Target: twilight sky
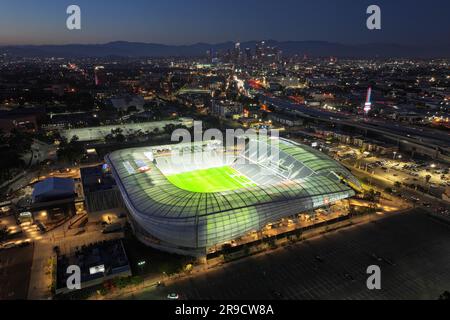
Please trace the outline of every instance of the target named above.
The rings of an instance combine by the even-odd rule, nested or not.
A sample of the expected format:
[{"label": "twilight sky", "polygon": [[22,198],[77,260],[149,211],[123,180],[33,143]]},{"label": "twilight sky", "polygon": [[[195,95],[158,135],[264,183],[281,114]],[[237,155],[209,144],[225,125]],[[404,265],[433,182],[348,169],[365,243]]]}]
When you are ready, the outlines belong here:
[{"label": "twilight sky", "polygon": [[[442,43],[450,44],[450,1],[446,0],[128,0],[0,0],[0,44],[53,44],[76,43],[102,43],[119,40],[174,44],[188,44],[200,42],[216,43],[226,41],[240,41],[269,39],[280,40],[321,40],[334,42],[351,43],[388,42],[402,44],[420,44],[424,45]],[[71,4],[78,4],[82,9],[82,31],[70,31],[66,29],[66,7]],[[380,5],[382,12],[382,31],[370,31],[366,29],[366,8],[372,4]]]}]

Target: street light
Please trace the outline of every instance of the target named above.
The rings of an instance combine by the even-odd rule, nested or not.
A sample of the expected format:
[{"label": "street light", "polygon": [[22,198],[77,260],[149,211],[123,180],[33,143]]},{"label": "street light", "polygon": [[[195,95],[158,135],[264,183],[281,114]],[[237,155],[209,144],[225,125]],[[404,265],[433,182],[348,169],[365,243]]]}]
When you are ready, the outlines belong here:
[{"label": "street light", "polygon": [[139,261],[138,264],[138,266],[142,267],[143,266],[147,263],[146,262],[144,259],[143,261]]}]

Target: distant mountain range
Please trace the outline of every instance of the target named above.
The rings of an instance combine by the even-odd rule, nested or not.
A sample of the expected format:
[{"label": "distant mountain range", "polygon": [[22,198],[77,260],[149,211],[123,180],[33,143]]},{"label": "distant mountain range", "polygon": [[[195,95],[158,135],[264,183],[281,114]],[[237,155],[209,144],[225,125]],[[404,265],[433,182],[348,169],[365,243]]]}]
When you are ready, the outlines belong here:
[{"label": "distant mountain range", "polygon": [[[84,57],[107,57],[111,56],[122,57],[185,57],[204,56],[207,50],[222,51],[234,48],[234,42],[227,42],[215,44],[200,43],[189,45],[169,45],[120,41],[103,44],[79,44],[57,45],[34,45],[0,46],[0,53],[6,53],[17,56],[28,57],[63,57],[67,58]],[[429,58],[450,58],[450,44],[446,45],[423,46],[417,45],[413,46],[392,44],[387,43],[351,45],[319,41],[276,41],[270,40],[265,42],[269,46],[275,46],[282,50],[284,55],[307,55],[311,57],[326,57],[330,56],[341,57],[381,58],[392,57]],[[250,48],[254,51],[257,40],[241,43],[241,49]]]}]

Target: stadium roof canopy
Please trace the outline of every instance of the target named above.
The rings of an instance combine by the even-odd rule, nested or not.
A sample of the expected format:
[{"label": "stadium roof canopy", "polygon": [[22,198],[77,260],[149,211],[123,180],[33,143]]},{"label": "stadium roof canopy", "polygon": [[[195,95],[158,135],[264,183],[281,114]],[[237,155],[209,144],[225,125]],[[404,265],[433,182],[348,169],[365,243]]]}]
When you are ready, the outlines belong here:
[{"label": "stadium roof canopy", "polygon": [[135,221],[157,239],[185,248],[198,248],[209,247],[241,236],[252,230],[258,230],[268,223],[300,212],[314,209],[354,195],[354,191],[342,179],[359,186],[359,182],[340,164],[315,149],[288,140],[280,139],[279,148],[281,161],[289,164],[291,172],[288,178],[279,180],[274,184],[255,185],[242,189],[213,193],[198,193],[181,189],[171,183],[158,167],[153,155],[155,151],[165,147],[152,147],[122,150],[114,152],[106,158],[117,181],[126,205]]}]

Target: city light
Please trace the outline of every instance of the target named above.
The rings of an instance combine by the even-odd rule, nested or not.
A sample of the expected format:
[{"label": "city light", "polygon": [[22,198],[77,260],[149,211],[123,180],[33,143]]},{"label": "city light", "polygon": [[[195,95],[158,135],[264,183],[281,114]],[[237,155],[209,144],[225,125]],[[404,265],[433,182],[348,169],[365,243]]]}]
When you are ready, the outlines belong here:
[{"label": "city light", "polygon": [[143,261],[139,261],[138,264],[138,266],[142,267],[142,266],[146,265],[146,261],[144,259]]}]

